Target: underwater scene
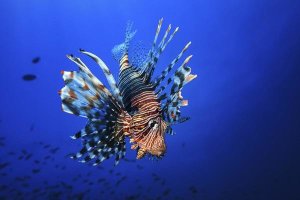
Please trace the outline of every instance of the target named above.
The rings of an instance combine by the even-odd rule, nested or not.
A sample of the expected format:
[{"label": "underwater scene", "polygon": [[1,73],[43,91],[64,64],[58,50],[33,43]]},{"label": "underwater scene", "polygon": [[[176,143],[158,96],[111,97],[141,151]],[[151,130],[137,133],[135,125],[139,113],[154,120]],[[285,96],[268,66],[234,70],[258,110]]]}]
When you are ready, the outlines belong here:
[{"label": "underwater scene", "polygon": [[26,0],[1,1],[0,74],[1,108],[0,117],[0,200],[36,199],[115,200],[294,200],[300,199],[300,39],[300,1],[260,0],[232,0],[228,1],[214,0],[154,0],[150,1],[136,0]]}]

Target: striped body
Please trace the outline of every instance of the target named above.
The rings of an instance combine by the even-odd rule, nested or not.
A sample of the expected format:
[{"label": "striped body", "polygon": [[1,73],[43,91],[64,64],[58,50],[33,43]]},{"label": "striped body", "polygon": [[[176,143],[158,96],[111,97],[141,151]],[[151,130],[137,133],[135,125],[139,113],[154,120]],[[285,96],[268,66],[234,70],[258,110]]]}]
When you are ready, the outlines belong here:
[{"label": "striped body", "polygon": [[[134,144],[130,147],[133,149],[138,149],[138,154],[137,158],[143,157],[146,152],[148,152],[156,156],[161,156],[165,153],[166,147],[164,141],[164,136],[166,127],[166,123],[162,119],[161,110],[161,106],[157,96],[152,85],[146,83],[141,74],[132,67],[126,63],[129,63],[127,55],[125,55],[120,62],[120,72],[119,76],[120,78],[118,86],[123,97],[123,100],[126,111],[132,115],[132,121],[130,127],[129,133],[130,141]],[[124,67],[124,62],[128,66]]]},{"label": "striped body", "polygon": [[[127,26],[124,42],[114,47],[112,51],[115,59],[118,60],[120,68],[118,82],[116,82],[108,67],[100,58],[93,54],[84,50],[80,49],[81,52],[94,60],[105,74],[110,87],[110,90],[99,80],[95,77],[85,64],[78,58],[71,55],[66,56],[72,61],[78,65],[80,71],[62,72],[65,85],[59,93],[62,100],[62,111],[88,118],[87,126],[71,137],[74,139],[81,139],[83,147],[79,152],[71,156],[73,159],[77,159],[83,162],[89,162],[93,161],[95,166],[111,156],[115,156],[115,164],[118,164],[119,160],[124,158],[126,150],[125,137],[130,137],[131,149],[137,150],[137,159],[142,158],[146,154],[156,157],[162,157],[166,151],[165,137],[166,133],[173,134],[172,125],[186,121],[188,117],[181,117],[180,107],[188,104],[187,100],[184,100],[181,93],[183,86],[195,78],[196,75],[190,75],[191,69],[187,64],[192,56],[187,57],[165,84],[161,84],[180,59],[183,54],[190,46],[190,42],[186,45],[177,57],[162,72],[160,76],[152,77],[159,58],[166,47],[173,38],[179,27],[168,37],[171,29],[171,25],[169,25],[160,43],[156,44],[162,25],[162,18],[159,22],[151,49],[143,62],[135,62],[129,59],[129,46],[136,32],[132,30],[132,23]],[[169,92],[164,90],[171,84]],[[134,63],[139,63],[137,67]]]}]

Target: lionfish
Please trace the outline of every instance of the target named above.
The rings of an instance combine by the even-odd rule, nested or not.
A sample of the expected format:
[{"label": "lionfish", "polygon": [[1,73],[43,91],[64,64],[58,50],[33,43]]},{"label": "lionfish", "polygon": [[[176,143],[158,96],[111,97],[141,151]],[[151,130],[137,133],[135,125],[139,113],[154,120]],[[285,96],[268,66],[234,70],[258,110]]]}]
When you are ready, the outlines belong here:
[{"label": "lionfish", "polygon": [[[170,78],[169,77],[164,85],[162,83],[190,45],[190,41],[179,54],[166,68],[161,74],[156,77],[152,77],[159,58],[178,30],[178,27],[169,35],[171,28],[170,24],[158,44],[157,41],[162,25],[163,19],[160,19],[157,27],[156,32],[152,46],[142,61],[137,62],[130,60],[129,49],[136,32],[132,27],[132,23],[128,23],[126,30],[124,42],[114,47],[112,51],[114,57],[119,63],[120,67],[118,83],[116,82],[112,74],[106,64],[99,57],[80,48],[80,52],[86,55],[92,59],[99,65],[107,79],[110,90],[98,79],[96,78],[86,65],[78,58],[72,55],[66,56],[79,67],[79,71],[61,71],[65,85],[59,92],[62,102],[62,110],[65,112],[87,118],[88,120],[86,126],[70,138],[77,139],[81,138],[83,148],[79,152],[72,155],[71,158],[84,162],[92,161],[93,165],[97,165],[112,156],[115,156],[115,164],[118,164],[120,159],[124,158],[126,149],[125,140],[126,137],[130,137],[131,149],[136,150],[137,154],[136,158],[141,160],[146,154],[153,158],[160,158],[166,153],[165,134],[173,134],[172,125],[183,122],[190,118],[181,116],[179,107],[188,105],[188,101],[183,99],[181,93],[182,87],[198,76],[191,74],[191,68],[187,66],[192,56],[188,56]],[[169,91],[165,92],[166,87]]]}]

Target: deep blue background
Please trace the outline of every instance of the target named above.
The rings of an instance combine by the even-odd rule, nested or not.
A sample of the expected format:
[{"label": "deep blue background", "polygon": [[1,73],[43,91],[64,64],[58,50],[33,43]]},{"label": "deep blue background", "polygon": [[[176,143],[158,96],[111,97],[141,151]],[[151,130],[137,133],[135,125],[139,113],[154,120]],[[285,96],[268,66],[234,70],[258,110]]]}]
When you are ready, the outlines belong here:
[{"label": "deep blue background", "polygon": [[[1,94],[0,131],[1,142],[0,162],[0,190],[0,198],[6,196],[10,199],[21,198],[30,199],[34,198],[47,199],[55,192],[63,192],[53,199],[64,199],[83,192],[85,199],[122,199],[135,194],[137,199],[229,199],[300,199],[300,161],[299,156],[300,134],[300,85],[299,81],[300,67],[300,1],[258,0],[232,0],[228,1],[214,0],[181,0],[169,1],[153,0],[149,1],[133,0],[50,0],[11,0],[1,1],[0,62],[0,90]],[[163,55],[156,73],[160,72],[169,61],[174,58],[188,41],[193,41],[187,54],[194,54],[191,64],[193,72],[199,77],[184,88],[183,96],[189,100],[189,106],[182,109],[182,114],[191,116],[191,120],[175,127],[176,136],[167,136],[168,153],[163,160],[156,162],[145,159],[134,162],[122,162],[115,168],[111,159],[103,163],[103,168],[94,168],[69,159],[65,155],[79,149],[79,142],[71,140],[68,136],[74,134],[84,126],[86,119],[62,113],[60,99],[57,92],[63,85],[60,70],[74,70],[78,68],[64,56],[68,53],[73,53],[83,59],[101,80],[105,80],[103,74],[93,62],[78,52],[79,47],[92,52],[103,59],[116,76],[118,72],[118,65],[111,55],[111,48],[122,41],[127,20],[133,20],[138,31],[136,39],[152,42],[158,20],[163,16],[164,20],[163,31],[169,22],[174,26],[179,26],[180,30]],[[22,76],[29,73],[35,74],[38,79],[31,81],[23,81]],[[57,153],[51,154],[44,144],[60,148]],[[34,155],[30,159],[18,158],[23,154],[22,149]],[[126,157],[134,160],[135,153],[128,149]],[[31,63],[32,58],[40,55],[41,61],[37,64]],[[25,181],[17,181],[20,176],[31,176]],[[155,182],[152,173],[157,174],[161,180]],[[33,174],[31,169],[41,169],[40,173]],[[123,177],[124,180],[117,186],[116,182]],[[100,178],[105,178],[106,182],[96,182]],[[35,194],[31,193],[37,188],[41,190]],[[66,184],[73,185],[67,190]],[[73,179],[81,173],[81,178]],[[34,160],[42,161],[38,165]],[[160,184],[165,179],[165,185]],[[50,153],[51,159],[46,158]]]}]

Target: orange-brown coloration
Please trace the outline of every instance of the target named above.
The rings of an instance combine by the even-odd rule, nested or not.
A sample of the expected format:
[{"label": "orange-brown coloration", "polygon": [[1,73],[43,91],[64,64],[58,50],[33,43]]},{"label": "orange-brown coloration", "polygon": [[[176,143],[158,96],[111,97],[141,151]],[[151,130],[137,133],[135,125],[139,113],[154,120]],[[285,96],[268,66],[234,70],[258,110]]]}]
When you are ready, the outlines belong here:
[{"label": "orange-brown coloration", "polygon": [[104,85],[100,84],[97,84],[97,88],[101,89],[99,90],[104,90],[105,89]]},{"label": "orange-brown coloration", "polygon": [[77,96],[74,92],[73,90],[69,90],[68,94],[69,94],[70,97],[76,99],[77,97]]},{"label": "orange-brown coloration", "polygon": [[89,88],[87,84],[85,83],[83,87],[84,90],[89,90]]},{"label": "orange-brown coloration", "polygon": [[138,159],[142,158],[147,152],[155,156],[160,156],[164,154],[166,150],[166,146],[164,140],[165,135],[165,131],[167,127],[167,123],[163,120],[160,111],[160,104],[158,101],[157,97],[153,91],[146,91],[136,96],[132,100],[132,105],[137,107],[138,109],[137,113],[132,116],[132,120],[130,126],[130,133],[129,137],[132,139],[130,141],[134,143],[131,147],[133,149],[139,148],[137,156],[137,160]]},{"label": "orange-brown coloration", "polygon": [[100,95],[97,93],[94,95],[96,96],[92,96],[92,100],[96,100],[100,99]]}]

